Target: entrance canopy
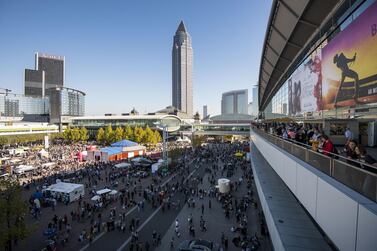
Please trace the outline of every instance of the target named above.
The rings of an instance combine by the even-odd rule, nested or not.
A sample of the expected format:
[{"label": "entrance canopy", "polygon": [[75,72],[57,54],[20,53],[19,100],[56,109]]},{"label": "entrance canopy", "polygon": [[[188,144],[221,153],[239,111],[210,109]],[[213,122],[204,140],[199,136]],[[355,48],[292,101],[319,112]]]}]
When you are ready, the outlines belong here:
[{"label": "entrance canopy", "polygon": [[331,20],[329,14],[340,1],[334,0],[321,1],[299,0],[274,0],[272,6],[265,37],[261,60],[259,74],[259,109],[263,110],[284,81],[282,81],[289,73],[289,68],[294,66],[302,59],[299,55],[305,54],[305,50],[316,32],[321,33],[320,29],[323,23],[330,24]]}]

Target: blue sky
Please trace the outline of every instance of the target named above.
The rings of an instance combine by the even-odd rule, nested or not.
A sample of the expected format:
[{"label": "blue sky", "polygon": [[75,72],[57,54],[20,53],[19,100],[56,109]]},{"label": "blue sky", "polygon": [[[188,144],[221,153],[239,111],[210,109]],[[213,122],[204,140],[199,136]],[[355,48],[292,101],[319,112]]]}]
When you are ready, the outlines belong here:
[{"label": "blue sky", "polygon": [[185,21],[186,27],[192,38],[194,54],[194,111],[202,112],[202,106],[207,103],[210,115],[220,114],[221,93],[235,89],[249,89],[249,100],[251,100],[251,86],[257,82],[261,52],[271,4],[271,0],[163,0],[97,1],[58,1],[36,0],[20,1],[0,0],[0,87],[10,89],[15,93],[23,93],[23,72],[25,68],[34,68],[34,55],[36,51],[66,56],[66,86],[86,91],[86,115],[129,112],[134,107],[141,113],[155,111],[171,104],[171,55],[172,39],[181,19]]}]

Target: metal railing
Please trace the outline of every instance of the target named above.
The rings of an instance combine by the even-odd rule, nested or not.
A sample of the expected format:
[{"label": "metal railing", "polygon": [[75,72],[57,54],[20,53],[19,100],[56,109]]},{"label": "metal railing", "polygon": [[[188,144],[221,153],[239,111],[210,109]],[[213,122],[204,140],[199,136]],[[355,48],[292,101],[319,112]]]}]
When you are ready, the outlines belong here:
[{"label": "metal railing", "polygon": [[268,133],[263,130],[255,128],[252,128],[253,131],[275,145],[305,162],[322,172],[328,175],[352,189],[377,203],[377,169],[375,166],[359,161],[350,159],[338,154],[328,152],[326,156],[323,152],[317,152],[312,150],[312,146],[289,139],[284,139],[281,137]]}]

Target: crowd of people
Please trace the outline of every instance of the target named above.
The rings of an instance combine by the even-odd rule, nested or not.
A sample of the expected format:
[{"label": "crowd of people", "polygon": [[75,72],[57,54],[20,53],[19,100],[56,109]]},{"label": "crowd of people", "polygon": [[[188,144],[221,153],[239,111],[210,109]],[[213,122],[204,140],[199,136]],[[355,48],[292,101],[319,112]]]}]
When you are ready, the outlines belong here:
[{"label": "crowd of people", "polygon": [[[160,172],[152,177],[150,182],[144,182],[143,178],[130,175],[137,170],[131,170],[139,167],[133,167],[126,171],[121,169],[113,168],[115,163],[113,163],[87,163],[80,165],[80,169],[70,169],[71,173],[56,173],[37,179],[33,179],[27,188],[39,192],[41,188],[53,183],[58,179],[66,180],[69,179],[74,182],[85,184],[85,188],[90,191],[100,187],[107,188],[111,188],[117,183],[119,193],[117,196],[106,199],[106,197],[102,197],[103,208],[98,208],[90,201],[91,193],[88,196],[82,197],[76,202],[65,205],[71,210],[60,215],[56,213],[46,225],[44,233],[47,239],[46,250],[52,250],[57,245],[64,247],[68,242],[76,239],[80,242],[86,242],[91,243],[95,236],[104,231],[120,231],[124,233],[130,231],[132,238],[131,245],[136,247],[141,244],[136,230],[139,225],[140,218],[132,218],[127,227],[126,218],[126,212],[135,206],[139,212],[144,210],[145,203],[149,203],[155,208],[159,206],[169,209],[174,202],[169,199],[175,191],[180,190],[180,181],[173,180],[169,183],[163,185],[164,177]],[[42,209],[41,205],[33,197],[33,192],[29,200],[30,212],[36,220],[43,218],[44,210],[50,209]],[[190,170],[183,165],[169,168],[170,175],[182,175]],[[185,150],[181,158],[181,163],[189,163],[195,156],[192,152]],[[78,231],[78,236],[72,236],[72,229]],[[148,246],[150,243],[143,243],[143,246]],[[55,212],[55,204],[51,208]]]},{"label": "crowd of people", "polygon": [[[179,209],[185,205],[193,208],[198,207],[197,203],[205,198],[210,198],[208,205],[199,204],[202,214],[198,220],[192,215],[189,216],[189,233],[193,239],[199,232],[206,232],[210,227],[208,221],[203,215],[204,211],[212,207],[212,202],[221,204],[226,218],[235,220],[235,225],[231,230],[238,235],[232,239],[235,246],[257,248],[260,244],[256,233],[252,234],[246,231],[248,222],[246,210],[251,206],[256,206],[251,188],[252,172],[250,167],[243,158],[237,158],[232,155],[237,151],[242,150],[243,144],[212,143],[193,150],[187,142],[172,143],[168,144],[170,150],[178,148],[183,148],[182,154],[179,159],[176,166],[169,166],[168,177],[159,172],[151,177],[149,182],[145,182],[142,177],[132,175],[132,171],[137,172],[139,167],[132,166],[129,170],[114,168],[115,164],[119,162],[95,162],[89,161],[79,162],[76,153],[86,150],[86,145],[78,143],[74,144],[65,144],[61,142],[55,142],[48,148],[48,155],[42,156],[40,152],[40,148],[30,147],[19,157],[20,164],[38,166],[36,170],[26,173],[9,176],[23,186],[28,197],[28,203],[32,219],[37,222],[44,222],[43,233],[45,237],[45,250],[55,250],[56,246],[65,247],[73,242],[90,245],[99,233],[114,231],[131,234],[130,250],[151,250],[161,245],[162,234],[154,229],[151,243],[144,239],[137,230],[142,220],[138,217],[129,217],[127,212],[135,208],[138,212],[143,211],[146,204],[154,208],[161,207],[161,211]],[[57,200],[51,204],[41,203],[40,199],[36,199],[34,195],[58,180],[83,184],[87,193],[76,201],[71,203]],[[243,173],[242,178],[232,183],[231,192],[225,196],[215,188],[218,176],[231,178],[240,168]],[[101,198],[101,208],[96,205],[91,198],[99,188],[117,189],[119,193],[115,196]],[[191,170],[198,170],[203,167],[208,175],[207,181],[210,185],[209,189],[197,188],[204,183],[203,176],[198,174],[190,175]],[[247,194],[242,199],[232,195],[242,184],[246,184],[248,188]],[[177,219],[175,233],[172,243],[181,234],[180,225]],[[220,247],[226,249],[228,245],[228,237],[222,235]],[[174,200],[175,193],[179,193],[184,196],[184,201]],[[263,230],[262,234],[266,234],[265,223],[261,220]],[[172,176],[170,183],[163,182]],[[44,168],[45,163],[55,163]],[[157,145],[156,151],[160,150]]]},{"label": "crowd of people", "polygon": [[[363,146],[357,142],[353,135],[355,134],[347,127],[344,133],[345,145],[337,146],[333,143],[329,136],[325,134],[321,128],[309,125],[305,125],[293,123],[274,123],[262,126],[265,130],[282,138],[312,149],[312,150],[320,152],[324,155],[345,160],[350,164],[367,169],[373,172],[377,172],[377,170],[371,166],[377,166],[377,162],[375,158],[369,154]],[[363,165],[362,163],[365,163],[369,165]]]},{"label": "crowd of people", "polygon": [[[202,239],[201,233],[213,230],[211,220],[207,219],[204,213],[207,210],[211,211],[215,203],[218,204],[224,217],[224,222],[232,221],[229,225],[230,234],[222,232],[217,232],[220,234],[218,242],[212,240],[210,243],[212,250],[231,250],[230,240],[233,244],[233,246],[242,250],[256,250],[261,246],[260,236],[266,236],[268,233],[262,213],[259,212],[259,221],[261,232],[250,232],[250,222],[249,215],[251,208],[258,211],[258,204],[253,192],[252,181],[253,183],[253,176],[251,167],[244,157],[236,157],[235,153],[243,151],[245,144],[241,143],[225,144],[227,143],[213,143],[204,147],[197,161],[198,165],[204,166],[206,175],[195,175],[191,177],[188,183],[181,187],[185,195],[185,204],[190,212],[187,218],[188,224],[185,224],[189,235],[183,237],[193,239],[198,238]],[[181,240],[182,225],[177,217],[175,221],[175,228],[170,240],[170,248],[177,248],[177,240]],[[224,177],[232,179],[229,192],[221,193],[217,186],[218,179]],[[197,215],[195,208],[200,211],[200,215]],[[243,191],[239,190],[243,185]]]}]

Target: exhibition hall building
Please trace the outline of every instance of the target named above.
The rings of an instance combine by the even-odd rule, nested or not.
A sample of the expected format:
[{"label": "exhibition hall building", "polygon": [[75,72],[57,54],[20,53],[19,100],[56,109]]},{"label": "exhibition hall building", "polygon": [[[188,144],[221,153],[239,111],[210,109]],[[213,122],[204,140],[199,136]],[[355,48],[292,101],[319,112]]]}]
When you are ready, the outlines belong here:
[{"label": "exhibition hall building", "polygon": [[308,1],[274,1],[268,23],[260,65],[259,78],[259,117],[268,121],[293,121],[319,127],[337,144],[343,144],[345,131],[348,126],[353,132],[355,137],[361,144],[372,146],[377,144],[377,79],[377,1],[373,0],[327,1]]}]

